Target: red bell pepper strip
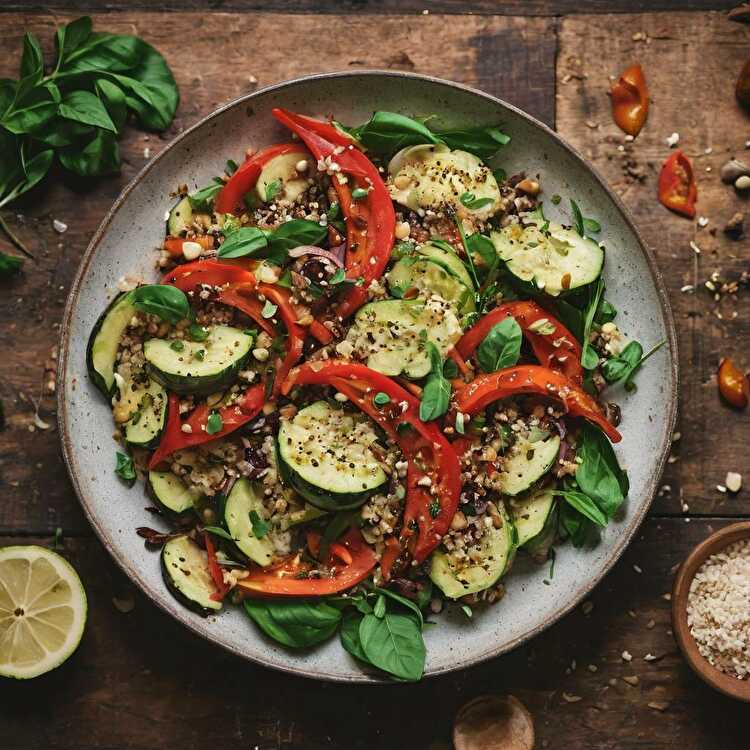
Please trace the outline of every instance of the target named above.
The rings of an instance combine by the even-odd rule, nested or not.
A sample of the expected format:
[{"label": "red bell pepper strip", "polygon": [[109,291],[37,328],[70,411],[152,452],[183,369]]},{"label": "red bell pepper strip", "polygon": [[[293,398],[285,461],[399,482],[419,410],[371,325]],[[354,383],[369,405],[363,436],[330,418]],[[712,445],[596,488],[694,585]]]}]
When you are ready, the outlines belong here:
[{"label": "red bell pepper strip", "polygon": [[187,293],[193,290],[198,286],[202,284],[214,287],[221,287],[230,284],[247,284],[254,287],[257,283],[254,275],[249,271],[239,266],[226,264],[211,260],[202,260],[180,265],[168,272],[162,279],[161,283],[172,285]]},{"label": "red bell pepper strip", "polygon": [[[362,151],[354,147],[352,140],[332,125],[277,108],[272,111],[273,116],[300,137],[316,159],[329,167],[334,176],[332,182],[337,193],[347,229],[347,247],[345,266],[348,279],[358,282],[336,308],[336,316],[342,320],[352,314],[366,301],[370,282],[381,277],[389,259],[394,239],[395,213],[389,193],[377,169]],[[354,200],[351,193],[354,186],[367,190],[367,198]],[[340,182],[337,176],[338,171],[348,176],[347,182]]]},{"label": "red bell pepper strip", "polygon": [[238,582],[236,590],[248,597],[312,597],[336,594],[351,588],[366,578],[376,565],[377,560],[372,550],[365,542],[359,530],[352,527],[336,544],[341,547],[340,554],[345,557],[349,556],[351,562],[339,565],[331,558],[331,576],[318,578],[307,577],[312,568],[312,564],[304,562],[299,554],[288,556],[281,561],[265,568],[253,567],[248,576]]},{"label": "red bell pepper strip", "polygon": [[303,147],[298,143],[285,143],[271,146],[249,157],[235,172],[217,195],[214,208],[216,212],[237,214],[247,211],[242,198],[255,186],[264,166],[270,162],[275,157],[289,153],[300,152],[300,158],[304,158],[306,153]]},{"label": "red bell pepper strip", "polygon": [[612,84],[610,93],[612,106],[613,118],[618,127],[626,133],[634,137],[638,135],[646,120],[649,106],[649,94],[642,68],[639,64],[634,64],[624,70],[616,81]]},{"label": "red bell pepper strip", "polygon": [[385,548],[382,554],[380,564],[381,570],[383,577],[386,581],[390,580],[393,567],[402,552],[401,546],[395,536],[391,536],[385,539]]},{"label": "red bell pepper strip", "polygon": [[536,357],[543,366],[563,372],[568,377],[579,386],[583,379],[583,370],[581,364],[581,347],[571,332],[558,320],[533,301],[515,301],[500,305],[483,317],[462,336],[455,347],[463,359],[468,359],[476,350],[495,325],[508,317],[515,318],[524,335],[530,343]]},{"label": "red bell pepper strip", "polygon": [[276,328],[270,320],[263,317],[262,312],[264,306],[256,296],[256,286],[244,284],[235,284],[227,287],[218,293],[217,300],[223,304],[236,308],[255,321],[262,330],[272,337],[276,337],[278,333]]},{"label": "red bell pepper strip", "polygon": [[[332,386],[345,395],[360,409],[373,419],[399,446],[408,463],[406,501],[400,538],[416,561],[422,562],[435,548],[448,530],[458,506],[461,486],[459,461],[450,444],[434,422],[424,423],[419,418],[419,401],[406,390],[389,378],[365,366],[341,360],[330,360],[322,362],[307,363],[293,369],[281,390],[285,395],[296,385],[320,384]],[[391,400],[383,406],[376,405],[373,400],[378,392],[386,393]]]},{"label": "red bell pepper strip", "polygon": [[596,424],[602,429],[612,442],[619,442],[622,436],[605,417],[597,402],[565,375],[545,367],[534,365],[520,365],[476,377],[455,395],[455,409],[467,415],[474,415],[495,401],[509,397],[524,395],[537,395],[559,400],[572,416],[584,418]]},{"label": "red bell pepper strip", "polygon": [[214,601],[222,601],[231,588],[224,582],[222,570],[217,560],[214,545],[209,532],[204,532],[204,541],[206,549],[209,572],[217,590],[208,597]]},{"label": "red bell pepper strip", "polygon": [[696,212],[695,205],[697,198],[697,187],[691,163],[680,149],[673,151],[664,162],[661,169],[658,182],[658,196],[661,203],[666,207],[671,210],[689,217],[693,218]]},{"label": "red bell pepper strip", "polygon": [[205,250],[211,250],[214,245],[214,237],[211,235],[204,235],[191,238],[167,237],[163,243],[163,247],[173,258],[182,258],[184,254],[183,251],[183,245],[187,242],[194,242],[198,244]]},{"label": "red bell pepper strip", "polygon": [[[222,427],[217,433],[209,434],[205,429],[208,418],[212,410],[205,404],[200,405],[194,409],[186,420],[182,420],[179,413],[179,396],[173,393],[169,394],[167,421],[158,447],[152,455],[148,465],[149,469],[153,469],[174,452],[216,440],[229,434],[254,418],[259,414],[265,402],[264,385],[257,385],[249,387],[240,399],[233,404],[217,409],[222,421]],[[190,431],[186,432],[182,430],[183,425],[189,425]]]}]

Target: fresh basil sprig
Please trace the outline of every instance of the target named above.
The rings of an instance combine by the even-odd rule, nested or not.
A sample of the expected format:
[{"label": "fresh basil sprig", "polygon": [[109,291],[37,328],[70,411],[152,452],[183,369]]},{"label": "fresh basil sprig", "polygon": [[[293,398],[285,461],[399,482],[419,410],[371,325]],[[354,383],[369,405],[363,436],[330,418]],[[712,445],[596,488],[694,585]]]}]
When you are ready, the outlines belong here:
[{"label": "fresh basil sprig", "polygon": [[490,373],[516,364],[519,358],[523,337],[521,329],[514,317],[510,316],[499,323],[495,324],[479,346],[477,350],[477,361],[484,372]]},{"label": "fresh basil sprig", "polygon": [[573,490],[555,490],[553,494],[563,497],[565,501],[579,513],[597,525],[603,527],[607,525],[608,519],[597,506],[595,502],[585,494],[581,492]]},{"label": "fresh basil sprig", "polygon": [[589,234],[596,234],[601,232],[601,226],[599,222],[592,218],[584,217],[576,201],[571,198],[570,201],[573,217],[575,230],[581,237],[585,237]]},{"label": "fresh basil sprig", "polygon": [[644,355],[642,345],[636,341],[630,341],[619,355],[608,359],[601,365],[601,372],[606,381],[611,384],[621,382],[627,390],[635,390],[635,385],[632,381],[635,374],[645,361],[663,346],[665,341],[660,342]]},{"label": "fresh basil sprig", "polygon": [[426,349],[430,358],[431,370],[427,378],[422,394],[419,413],[420,420],[425,422],[436,419],[446,413],[449,407],[451,391],[451,383],[444,377],[442,358],[436,346],[431,342],[427,342]]},{"label": "fresh basil sprig", "polygon": [[136,472],[132,458],[128,455],[118,451],[116,454],[116,464],[115,471],[116,475],[122,479],[129,487],[133,486],[136,480]]},{"label": "fresh basil sprig", "polygon": [[289,250],[302,245],[319,245],[327,235],[327,228],[314,221],[302,219],[295,219],[284,223],[274,230],[265,230],[255,227],[243,227],[227,232],[224,241],[218,250],[218,258],[235,258],[251,256],[264,257],[279,265],[285,264]]},{"label": "fresh basil sprig", "polygon": [[460,202],[467,208],[471,210],[478,210],[493,203],[494,199],[489,197],[481,198],[477,198],[474,193],[468,192],[463,192],[459,198]]},{"label": "fresh basil sprig", "polygon": [[244,604],[247,613],[266,635],[288,647],[297,648],[309,647],[326,640],[335,633],[343,616],[340,610],[321,600],[284,602],[271,600],[247,599]]},{"label": "fresh basil sprig", "polygon": [[583,319],[581,365],[588,370],[594,370],[597,366],[599,361],[599,357],[590,342],[590,336],[594,322],[595,317],[604,291],[604,282],[602,277],[600,277],[590,296]]},{"label": "fresh basil sprig", "polygon": [[135,308],[145,313],[155,315],[168,322],[175,324],[182,320],[190,317],[191,311],[188,299],[184,292],[174,286],[154,284],[141,286],[130,292],[130,300]]}]

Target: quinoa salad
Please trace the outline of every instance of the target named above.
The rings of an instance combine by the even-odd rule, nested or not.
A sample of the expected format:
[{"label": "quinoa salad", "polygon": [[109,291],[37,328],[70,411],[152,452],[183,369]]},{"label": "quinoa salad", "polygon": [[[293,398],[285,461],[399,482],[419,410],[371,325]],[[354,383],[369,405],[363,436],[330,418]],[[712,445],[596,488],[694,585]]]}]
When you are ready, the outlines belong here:
[{"label": "quinoa salad", "polygon": [[603,228],[569,196],[545,195],[543,174],[506,174],[501,165],[510,140],[497,125],[439,130],[430,118],[378,111],[367,122],[355,127],[277,109],[272,111],[287,141],[248,153],[203,188],[178,187],[158,259],[159,282],[121,281],[121,292],[98,319],[88,343],[88,372],[112,409],[118,450],[115,472],[131,487],[140,478],[167,530],[137,529],[159,551],[165,586],[186,606],[207,617],[236,604],[270,640],[301,650],[335,637],[361,665],[403,680],[417,680],[424,674],[426,621],[454,602],[470,618],[503,598],[504,583],[518,554],[553,563],[555,544],[588,546],[615,516],[628,494],[628,480],[610,444],[620,441],[620,410],[609,394],[635,389],[634,376],[650,353],[619,330],[605,293]]}]

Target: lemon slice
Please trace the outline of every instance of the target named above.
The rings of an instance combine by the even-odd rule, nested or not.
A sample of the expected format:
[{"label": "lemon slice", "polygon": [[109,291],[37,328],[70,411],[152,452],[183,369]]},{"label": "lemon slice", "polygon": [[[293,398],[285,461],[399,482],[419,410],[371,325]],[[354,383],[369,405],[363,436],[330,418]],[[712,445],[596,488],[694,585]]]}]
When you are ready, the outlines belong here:
[{"label": "lemon slice", "polygon": [[48,549],[36,546],[12,546],[0,549],[0,676],[24,679],[35,677],[54,669],[67,659],[77,647],[83,634],[87,611],[87,600],[82,584],[76,572],[64,558]]}]

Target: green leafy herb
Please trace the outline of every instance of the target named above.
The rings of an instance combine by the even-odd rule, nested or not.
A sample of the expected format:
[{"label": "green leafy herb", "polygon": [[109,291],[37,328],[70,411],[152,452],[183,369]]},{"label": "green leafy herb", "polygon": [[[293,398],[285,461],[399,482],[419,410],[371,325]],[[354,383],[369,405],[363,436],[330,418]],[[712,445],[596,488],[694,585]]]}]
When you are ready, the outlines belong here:
[{"label": "green leafy herb", "polygon": [[199,361],[204,361],[205,357],[205,351],[204,349],[200,349],[193,352],[193,358],[198,360]]},{"label": "green leafy herb", "polygon": [[582,335],[582,351],[581,362],[583,367],[588,370],[594,370],[597,366],[599,361],[599,357],[590,342],[590,337],[595,316],[599,307],[599,303],[604,291],[604,282],[602,277],[600,277],[591,295],[585,310]]},{"label": "green leafy herb", "polygon": [[244,604],[247,614],[267,636],[288,647],[295,648],[309,647],[326,640],[334,634],[342,619],[341,611],[322,600],[300,601],[284,601],[249,599]]},{"label": "green leafy herb", "polygon": [[268,240],[266,234],[260,229],[256,227],[242,227],[226,234],[223,242],[219,248],[218,253],[218,258],[234,258],[245,257],[257,254],[268,249]]},{"label": "green leafy herb", "polygon": [[601,326],[602,325],[615,319],[617,312],[616,308],[609,302],[605,299],[601,298],[595,317],[595,323]]},{"label": "green leafy herb", "polygon": [[449,406],[451,390],[451,383],[443,376],[443,363],[440,353],[437,348],[432,342],[427,342],[426,349],[430,358],[431,370],[428,376],[423,390],[420,404],[419,417],[424,422],[436,419],[446,413]]},{"label": "green leafy herb", "polygon": [[178,288],[168,285],[153,284],[141,286],[130,292],[130,300],[134,307],[142,312],[156,316],[170,323],[175,324],[190,316],[190,306],[186,295]]},{"label": "green leafy herb", "polygon": [[441,511],[441,507],[439,499],[433,499],[430,503],[428,508],[431,518],[437,518]]},{"label": "green leafy herb", "polygon": [[253,535],[258,539],[265,537],[269,530],[269,524],[264,520],[260,516],[255,510],[250,510],[249,517],[251,522]]},{"label": "green leafy herb", "polygon": [[554,206],[555,205],[559,205],[562,199],[560,195],[558,194],[553,194],[550,199]]},{"label": "green leafy herb", "polygon": [[373,402],[378,406],[383,406],[389,403],[391,400],[389,395],[383,392],[379,392],[374,395]]},{"label": "green leafy herb", "polygon": [[372,614],[377,618],[382,619],[386,612],[386,603],[385,596],[379,594],[376,601]]},{"label": "green leafy herb", "polygon": [[501,183],[507,180],[507,172],[502,168],[495,168],[492,173],[497,183]]},{"label": "green leafy herb", "polygon": [[220,527],[216,526],[204,526],[203,530],[228,541],[234,542],[235,541],[231,535],[224,529]]},{"label": "green leafy herb", "polygon": [[454,360],[449,358],[445,362],[443,366],[443,375],[448,379],[453,379],[458,377],[459,373],[458,366]]},{"label": "green leafy herb", "polygon": [[220,432],[223,426],[222,418],[220,413],[216,411],[212,411],[208,417],[206,424],[206,430],[207,434],[212,435]]},{"label": "green leafy herb", "polygon": [[459,149],[471,153],[485,161],[491,158],[504,146],[510,142],[510,137],[501,131],[498,127],[488,126],[482,127],[437,132],[444,143],[452,149]]},{"label": "green leafy herb", "polygon": [[336,285],[340,284],[346,280],[346,271],[342,268],[338,268],[330,278],[329,277],[328,284],[331,285]]},{"label": "green leafy herb", "polygon": [[601,367],[602,375],[608,383],[622,382],[626,389],[631,390],[635,388],[632,379],[644,362],[667,342],[663,341],[656,345],[644,355],[642,347],[638,341],[632,341],[626,345],[620,354],[605,361]]},{"label": "green leafy herb", "polygon": [[283,223],[277,228],[267,233],[269,250],[269,257],[280,265],[287,260],[289,250],[304,245],[320,245],[327,236],[327,227],[321,226],[318,222],[302,219],[294,219]]},{"label": "green leafy herb", "polygon": [[395,603],[404,607],[412,613],[421,629],[424,623],[423,615],[420,607],[418,603],[399,594],[392,590],[371,585],[370,588],[373,592],[390,600]]},{"label": "green leafy herb", "polygon": [[469,605],[462,605],[461,609],[463,611],[467,618],[472,619],[473,617],[473,611]]},{"label": "green leafy herb", "polygon": [[464,192],[459,198],[460,202],[467,208],[471,210],[478,210],[493,203],[494,199],[489,197],[481,198],[476,198],[475,194],[468,192]]},{"label": "green leafy herb", "polygon": [[555,490],[555,494],[564,498],[567,503],[577,511],[597,525],[603,527],[607,525],[608,520],[606,516],[598,507],[595,501],[582,492],[571,490]]},{"label": "green leafy herb", "polygon": [[16,273],[21,267],[24,260],[20,257],[8,255],[4,253],[0,252],[0,276],[4,276]]},{"label": "green leafy herb", "polygon": [[469,245],[466,234],[463,227],[462,221],[456,216],[455,221],[466,255],[467,262],[466,263],[467,269],[472,279],[475,288],[478,289],[480,286],[473,258],[473,254]]},{"label": "green leafy herb", "polygon": [[457,433],[462,435],[465,434],[465,415],[461,412],[457,412],[455,420],[455,429]]},{"label": "green leafy herb", "polygon": [[228,159],[225,165],[225,173],[230,176],[236,172],[238,168],[238,164],[232,159]]},{"label": "green leafy herb", "polygon": [[281,180],[277,179],[267,184],[265,190],[265,198],[266,202],[270,202],[281,192],[282,186]]},{"label": "green leafy herb", "polygon": [[115,471],[116,475],[122,479],[128,486],[132,487],[136,480],[136,473],[133,461],[131,457],[118,451],[116,454],[116,464]]},{"label": "green leafy herb", "polygon": [[587,232],[594,234],[601,232],[601,226],[599,222],[591,218],[584,217],[576,201],[572,199],[570,199],[575,231],[582,237],[585,237]]},{"label": "green leafy herb", "polygon": [[359,626],[359,641],[363,653],[371,664],[403,680],[415,681],[420,679],[424,671],[426,651],[419,624],[411,616],[387,612],[380,619],[373,614],[364,615]]},{"label": "green leafy herb", "polygon": [[359,188],[355,188],[351,193],[352,198],[355,200],[360,200],[366,198],[369,192],[367,189]]},{"label": "green leafy herb", "polygon": [[272,319],[278,310],[278,306],[274,304],[269,300],[266,300],[262,309],[261,314],[264,319]]},{"label": "green leafy herb", "polygon": [[195,323],[191,323],[188,328],[188,333],[192,340],[197,342],[201,342],[207,339],[210,334],[209,329]]},{"label": "green leafy herb", "polygon": [[192,208],[201,211],[208,211],[216,197],[223,187],[224,183],[216,177],[216,181],[206,187],[199,189],[188,195],[188,198]]},{"label": "green leafy herb", "polygon": [[560,526],[562,530],[571,540],[575,547],[582,547],[599,526],[583,515],[575,508],[570,504],[566,503],[562,505],[560,513]]},{"label": "green leafy herb", "polygon": [[489,373],[515,365],[519,359],[523,335],[521,329],[514,317],[510,316],[499,323],[495,324],[479,346],[477,350],[477,360],[483,371]]},{"label": "green leafy herb", "polygon": [[180,352],[184,350],[184,343],[180,340],[175,340],[170,343],[170,348],[174,351]]}]

